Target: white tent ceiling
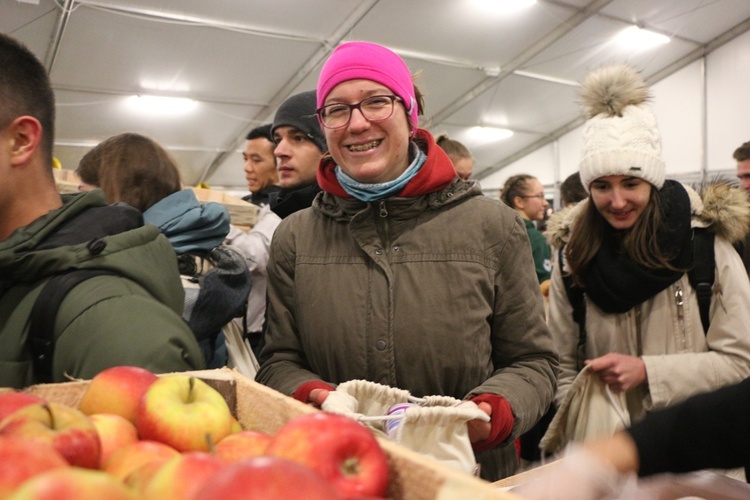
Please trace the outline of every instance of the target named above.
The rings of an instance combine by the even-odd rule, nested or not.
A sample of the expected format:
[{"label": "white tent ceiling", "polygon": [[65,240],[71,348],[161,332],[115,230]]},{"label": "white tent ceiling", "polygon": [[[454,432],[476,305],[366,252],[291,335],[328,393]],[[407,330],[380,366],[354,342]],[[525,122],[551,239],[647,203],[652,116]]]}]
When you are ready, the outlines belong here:
[{"label": "white tent ceiling", "polygon": [[[489,0],[0,0],[0,30],[25,42],[48,67],[57,98],[58,111],[55,153],[65,168],[74,170],[80,157],[95,143],[126,130],[148,135],[167,147],[180,162],[185,183],[241,190],[245,187],[239,150],[247,130],[270,120],[278,104],[293,93],[314,88],[321,64],[338,42],[364,39],[386,45],[402,55],[413,72],[420,72],[417,83],[426,95],[426,115],[421,124],[436,134],[445,132],[468,145],[476,159],[475,176],[481,179],[578,126],[577,83],[589,70],[607,62],[628,62],[643,72],[651,84],[659,81],[750,29],[750,0],[541,0],[526,10],[503,16],[480,6]],[[125,105],[126,98],[139,93],[192,98],[198,102],[191,114],[139,115]],[[615,35],[632,23],[669,36],[672,42],[646,51],[625,50],[612,41]],[[476,125],[505,127],[516,132],[509,140],[483,144],[468,136],[468,129]]]}]

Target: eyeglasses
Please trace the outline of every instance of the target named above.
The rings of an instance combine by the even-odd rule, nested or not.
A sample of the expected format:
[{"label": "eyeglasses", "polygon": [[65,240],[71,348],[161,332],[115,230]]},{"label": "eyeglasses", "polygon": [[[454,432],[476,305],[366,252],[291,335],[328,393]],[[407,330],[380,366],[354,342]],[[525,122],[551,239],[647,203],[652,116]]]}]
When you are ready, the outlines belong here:
[{"label": "eyeglasses", "polygon": [[394,102],[402,100],[397,95],[374,95],[363,100],[355,104],[339,103],[334,103],[323,106],[317,110],[317,114],[321,123],[325,128],[332,129],[338,129],[346,126],[350,122],[353,110],[358,109],[365,119],[371,122],[377,122],[386,120],[392,116],[394,108]]},{"label": "eyeglasses", "polygon": [[534,198],[545,199],[545,195],[543,194],[538,194],[534,195],[521,195],[518,197],[525,198]]}]

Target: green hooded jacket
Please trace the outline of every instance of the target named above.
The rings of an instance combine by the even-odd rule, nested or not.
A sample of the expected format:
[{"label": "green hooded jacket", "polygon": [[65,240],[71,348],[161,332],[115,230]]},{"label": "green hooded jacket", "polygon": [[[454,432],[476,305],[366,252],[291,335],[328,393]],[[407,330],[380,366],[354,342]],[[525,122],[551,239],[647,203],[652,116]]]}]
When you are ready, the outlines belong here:
[{"label": "green hooded jacket", "polygon": [[88,379],[107,367],[122,365],[140,366],[156,373],[201,369],[204,365],[202,354],[192,332],[181,317],[184,295],[172,246],[154,225],[143,226],[140,213],[128,205],[107,205],[100,190],[87,193],[63,196],[64,205],[16,231],[0,245],[0,386],[20,388],[36,383],[30,351],[26,345],[30,312],[43,285],[51,275],[73,269],[103,269],[121,276],[98,276],[83,282],[71,290],[60,305],[55,324],[56,343],[53,364],[53,382],[67,381],[71,377]]}]

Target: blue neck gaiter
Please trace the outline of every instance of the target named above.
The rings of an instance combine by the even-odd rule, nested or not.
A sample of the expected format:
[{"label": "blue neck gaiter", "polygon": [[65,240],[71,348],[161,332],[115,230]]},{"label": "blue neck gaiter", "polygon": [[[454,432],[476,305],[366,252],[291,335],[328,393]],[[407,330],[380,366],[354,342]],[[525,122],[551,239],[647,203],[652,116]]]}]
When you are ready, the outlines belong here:
[{"label": "blue neck gaiter", "polygon": [[337,165],[335,171],[337,179],[344,190],[353,197],[365,202],[373,201],[385,198],[391,196],[400,192],[419,171],[425,162],[427,157],[416,144],[412,142],[411,146],[414,157],[414,159],[404,172],[397,178],[388,182],[372,184],[359,182],[349,176]]}]

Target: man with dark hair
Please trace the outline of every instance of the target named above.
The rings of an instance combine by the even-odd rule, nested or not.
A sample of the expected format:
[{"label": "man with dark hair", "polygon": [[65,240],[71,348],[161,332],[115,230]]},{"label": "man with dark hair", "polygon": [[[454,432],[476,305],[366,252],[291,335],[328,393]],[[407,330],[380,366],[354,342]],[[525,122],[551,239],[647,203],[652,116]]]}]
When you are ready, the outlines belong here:
[{"label": "man with dark hair", "polygon": [[274,153],[275,145],[271,137],[271,130],[272,124],[269,123],[252,129],[246,136],[245,147],[242,154],[244,162],[244,170],[248,187],[250,194],[242,198],[260,207],[268,204],[270,193],[276,192],[282,188],[278,184],[279,178]]},{"label": "man with dark hair", "polygon": [[[171,245],[155,226],[144,226],[140,212],[130,206],[106,204],[100,191],[61,196],[57,191],[52,170],[54,97],[45,68],[26,47],[8,36],[0,34],[0,142],[0,333],[0,386],[21,387],[40,382],[62,382],[70,377],[91,378],[103,369],[119,365],[136,365],[158,373],[204,368],[204,359],[192,333],[180,316],[183,304],[183,292]],[[32,307],[49,294],[43,289],[54,276],[82,276],[84,271],[97,275],[84,280],[68,291],[54,313],[51,327],[31,336]]]},{"label": "man with dark hair", "polygon": [[316,180],[317,169],[323,154],[327,149],[323,133],[317,120],[315,90],[293,95],[284,101],[276,112],[270,131],[275,146],[273,153],[277,160],[280,189],[269,193],[269,205],[261,208],[256,225],[246,234],[235,228],[231,229],[226,242],[236,247],[244,254],[249,268],[253,276],[253,286],[250,293],[246,318],[248,338],[254,353],[258,355],[263,344],[262,333],[265,315],[267,280],[266,268],[268,261],[271,239],[276,228],[283,218],[299,210],[309,207],[319,190]]},{"label": "man with dark hair", "polygon": [[320,190],[317,184],[316,177],[318,165],[327,149],[324,135],[317,120],[315,90],[294,94],[281,104],[274,117],[272,128],[272,137],[276,145],[274,153],[278,161],[277,168],[279,172],[281,191],[271,196],[271,209],[283,219],[292,213],[304,208],[310,207],[314,198]]},{"label": "man with dark hair", "polygon": [[[744,143],[734,151],[733,156],[737,163],[737,176],[740,182],[742,189],[750,196],[750,141]],[[750,232],[741,244],[737,245],[748,275],[750,278]]]}]

